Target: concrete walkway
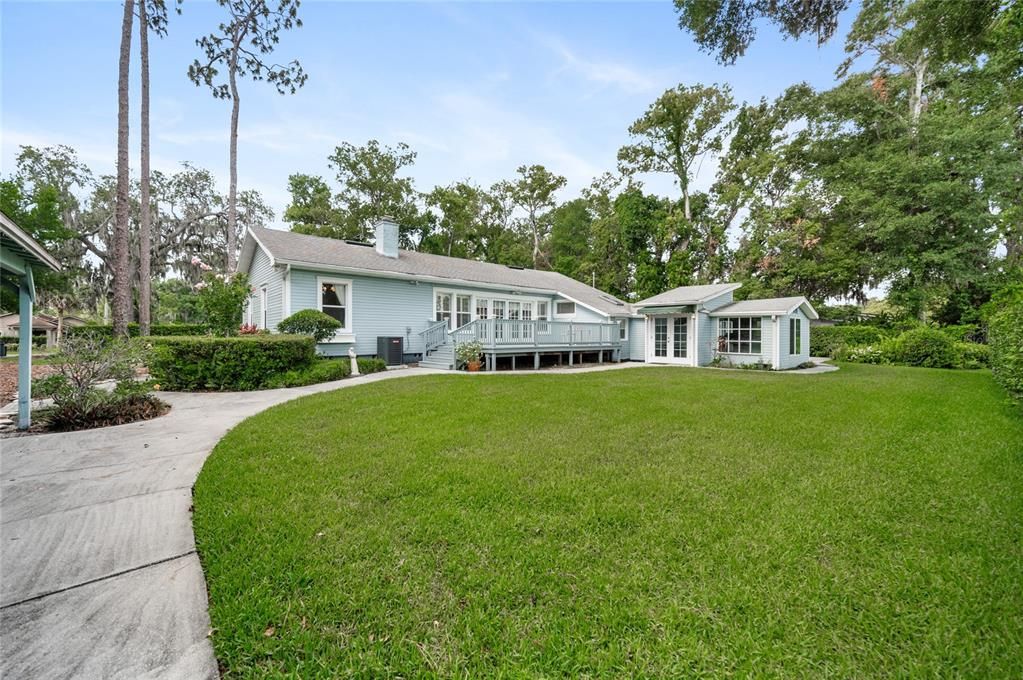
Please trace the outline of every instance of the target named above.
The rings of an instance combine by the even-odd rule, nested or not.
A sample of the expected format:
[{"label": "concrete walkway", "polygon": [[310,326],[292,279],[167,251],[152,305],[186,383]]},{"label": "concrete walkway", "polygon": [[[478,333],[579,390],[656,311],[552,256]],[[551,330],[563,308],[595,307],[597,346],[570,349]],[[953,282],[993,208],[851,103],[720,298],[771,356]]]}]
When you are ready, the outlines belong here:
[{"label": "concrete walkway", "polygon": [[300,388],[241,393],[162,394],[173,407],[167,416],[144,422],[75,433],[38,435],[0,440],[0,675],[4,680],[78,678],[178,678],[192,680],[219,677],[210,641],[205,582],[195,550],[190,511],[192,486],[209,452],[228,430],[247,417],[295,397],[389,379],[431,374],[427,369],[403,369]]},{"label": "concrete walkway", "polygon": [[[415,367],[300,388],[240,393],[165,393],[160,395],[174,407],[168,415],[150,421],[75,433],[38,435],[0,440],[0,675],[5,680],[79,678],[176,678],[195,680],[219,677],[210,641],[205,582],[195,550],[191,521],[191,488],[211,448],[238,422],[269,407],[300,396],[395,378],[435,374],[460,375]],[[510,373],[569,374],[648,367],[643,364],[629,363]]]}]

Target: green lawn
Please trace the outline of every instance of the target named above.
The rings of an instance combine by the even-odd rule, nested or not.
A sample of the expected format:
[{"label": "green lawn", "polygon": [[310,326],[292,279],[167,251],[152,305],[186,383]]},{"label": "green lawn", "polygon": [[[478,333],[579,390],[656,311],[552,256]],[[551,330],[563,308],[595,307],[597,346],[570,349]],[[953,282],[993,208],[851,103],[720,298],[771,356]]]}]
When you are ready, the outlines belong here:
[{"label": "green lawn", "polygon": [[215,650],[227,677],[676,677],[768,675],[794,677],[1023,677],[1023,418],[1009,407],[988,373],[845,364],[837,373],[809,376],[656,367],[573,375],[440,376],[389,381],[312,396],[278,406],[239,425],[215,449],[195,486],[195,531],[208,580]]}]

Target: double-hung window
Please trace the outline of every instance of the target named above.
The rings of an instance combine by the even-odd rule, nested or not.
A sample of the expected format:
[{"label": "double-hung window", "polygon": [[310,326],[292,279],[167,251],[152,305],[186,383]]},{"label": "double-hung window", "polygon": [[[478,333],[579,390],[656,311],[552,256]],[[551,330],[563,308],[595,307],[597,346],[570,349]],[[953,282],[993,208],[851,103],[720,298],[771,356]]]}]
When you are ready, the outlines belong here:
[{"label": "double-hung window", "polygon": [[618,321],[619,329],[619,339],[622,341],[628,341],[628,331],[629,319],[621,319]]},{"label": "double-hung window", "polygon": [[319,310],[338,321],[342,325],[338,332],[346,332],[350,330],[350,301],[351,285],[348,281],[324,279],[320,279]]},{"label": "double-hung window", "polygon": [[796,355],[801,354],[802,341],[801,332],[801,318],[789,318],[789,355]]},{"label": "double-hung window", "polygon": [[719,319],[719,328],[720,344],[724,353],[733,354],[760,354],[762,350],[761,323],[761,317],[728,317]]}]

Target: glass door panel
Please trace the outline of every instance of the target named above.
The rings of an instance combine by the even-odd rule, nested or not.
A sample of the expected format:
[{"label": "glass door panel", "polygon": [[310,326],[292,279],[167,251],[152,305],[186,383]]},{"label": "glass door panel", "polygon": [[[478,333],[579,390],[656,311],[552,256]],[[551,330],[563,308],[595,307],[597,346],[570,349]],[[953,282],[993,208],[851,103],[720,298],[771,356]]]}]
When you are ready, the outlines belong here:
[{"label": "glass door panel", "polygon": [[685,358],[687,355],[687,319],[682,317],[676,317],[673,321],[673,336],[672,341],[674,358]]},{"label": "glass door panel", "polygon": [[654,356],[659,357],[667,357],[668,327],[667,318],[663,317],[654,317]]}]

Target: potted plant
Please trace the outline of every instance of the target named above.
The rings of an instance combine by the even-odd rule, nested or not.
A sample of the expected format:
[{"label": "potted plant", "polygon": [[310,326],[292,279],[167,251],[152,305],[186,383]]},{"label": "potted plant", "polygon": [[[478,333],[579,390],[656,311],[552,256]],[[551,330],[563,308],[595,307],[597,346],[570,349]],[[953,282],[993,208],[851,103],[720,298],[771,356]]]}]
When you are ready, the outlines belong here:
[{"label": "potted plant", "polygon": [[471,341],[458,344],[456,348],[456,356],[460,364],[464,364],[469,372],[479,372],[481,364],[480,359],[482,352],[482,344],[478,341]]}]

